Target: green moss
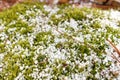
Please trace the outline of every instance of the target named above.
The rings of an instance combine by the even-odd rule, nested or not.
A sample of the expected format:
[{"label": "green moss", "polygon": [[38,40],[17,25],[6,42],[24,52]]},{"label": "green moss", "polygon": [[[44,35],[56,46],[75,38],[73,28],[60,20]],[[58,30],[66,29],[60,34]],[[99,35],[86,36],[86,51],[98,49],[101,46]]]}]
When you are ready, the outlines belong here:
[{"label": "green moss", "polygon": [[28,26],[27,23],[22,21],[23,20],[18,20],[16,23],[8,26],[6,27],[12,28],[17,27],[15,28],[27,27]]},{"label": "green moss", "polygon": [[50,33],[51,32],[41,32],[37,34],[35,40],[37,42],[43,41],[47,41],[49,39],[47,38]]},{"label": "green moss", "polygon": [[[23,2],[23,3],[12,6],[10,9],[7,9],[2,12],[0,12],[0,19],[4,20],[2,21],[6,23],[5,25],[7,25],[14,20],[18,20],[19,14],[25,15],[27,9],[28,10],[32,10],[33,9],[34,11],[34,7],[32,6],[36,6],[36,9],[40,9],[41,11],[47,15],[48,13],[44,10],[43,5],[43,4],[36,2],[33,3],[29,2]],[[32,16],[33,16],[33,15],[32,14]]]},{"label": "green moss", "polygon": [[1,43],[0,44],[0,53],[2,53],[6,51],[5,46],[5,44]]},{"label": "green moss", "polygon": [[[64,22],[62,21],[69,20],[71,18],[75,19],[76,20],[81,20],[86,18],[84,12],[83,12],[78,8],[72,8],[71,7],[61,10],[59,10],[58,13],[51,16],[51,20],[53,21],[55,25],[58,25],[59,22]],[[55,15],[59,14],[62,13],[62,17],[58,18],[55,17]]]},{"label": "green moss", "polygon": [[58,8],[62,9],[66,9],[65,8],[70,6],[70,5],[66,3],[67,4],[64,4],[58,5]]},{"label": "green moss", "polygon": [[9,24],[12,20],[17,20],[18,16],[17,12],[18,13],[25,14],[26,9],[27,11],[27,6],[24,4],[18,4],[12,7],[8,10],[6,10],[2,12],[0,12],[0,19],[1,19],[7,23],[5,24]]},{"label": "green moss", "polygon": [[91,24],[91,28],[92,27],[96,29],[101,27],[101,25],[99,21],[95,21]]},{"label": "green moss", "polygon": [[18,42],[18,46],[19,45],[25,49],[27,48],[30,49],[30,45],[29,41],[25,40],[21,40]]},{"label": "green moss", "polygon": [[46,57],[46,55],[39,54],[39,57],[38,55],[37,59],[39,63],[45,61]]},{"label": "green moss", "polygon": [[46,67],[49,63],[48,64],[48,59],[46,55],[40,54],[39,54],[37,58],[39,71],[41,71],[46,68]]},{"label": "green moss", "polygon": [[29,75],[33,72],[33,68],[31,67],[29,68],[27,68],[23,74],[26,75],[23,77],[27,80],[32,80],[35,79],[31,76]]},{"label": "green moss", "polygon": [[56,14],[52,14],[54,15],[50,15],[52,16],[50,17],[54,25],[59,25],[57,24],[65,20],[65,18],[61,18],[60,16],[60,18],[56,18]]},{"label": "green moss", "polygon": [[20,72],[19,65],[15,64],[17,63],[19,59],[18,55],[14,55],[13,53],[9,53],[6,55],[5,56],[3,60],[3,62],[5,62],[2,70],[1,75],[4,79],[11,79],[11,80],[15,78],[19,73]]},{"label": "green moss", "polygon": [[35,44],[33,45],[37,45],[41,43],[41,42],[45,44],[47,47],[48,43],[53,43],[54,41],[54,35],[51,35],[53,34],[49,31],[47,32],[41,32],[37,34],[34,40]]},{"label": "green moss", "polygon": [[104,14],[102,10],[96,9],[92,9],[93,19],[96,18],[100,18],[100,19],[104,18]]},{"label": "green moss", "polygon": [[[117,44],[117,41],[114,40],[115,36],[118,40],[120,37],[120,31],[119,29],[115,29],[109,26],[104,27],[107,32],[104,32],[100,31],[102,27],[98,19],[102,19],[104,16],[102,12],[102,10],[95,9],[81,8],[74,8],[69,5],[65,6],[64,5],[58,6],[61,8],[60,9],[57,13],[53,14],[49,17],[50,22],[48,22],[52,27],[50,31],[41,31],[34,34],[33,30],[34,27],[36,27],[36,22],[33,26],[29,26],[29,22],[30,18],[36,18],[36,13],[38,10],[42,11],[42,15],[37,14],[37,16],[41,16],[43,18],[47,17],[49,13],[44,10],[43,5],[44,4],[24,2],[26,3],[19,4],[12,7],[8,10],[6,10],[0,13],[0,19],[2,19],[2,22],[5,23],[5,29],[2,31],[8,36],[7,40],[10,40],[12,44],[11,45],[7,44],[3,44],[4,40],[0,40],[0,53],[4,53],[5,51],[5,55],[3,59],[1,60],[4,65],[0,74],[0,79],[5,80],[12,80],[19,75],[19,73],[23,72],[23,75],[26,80],[33,80],[33,76],[32,78],[31,75],[35,70],[37,67],[38,71],[38,74],[45,70],[45,69],[49,67],[49,71],[45,71],[51,74],[53,80],[58,80],[63,76],[71,77],[71,74],[84,74],[84,71],[88,71],[86,70],[90,68],[89,64],[82,67],[75,61],[79,61],[79,63],[87,61],[86,56],[86,55],[90,57],[91,53],[96,55],[101,62],[102,63],[95,62],[91,62],[92,67],[91,65],[92,70],[87,72],[89,72],[89,77],[88,75],[87,80],[96,80],[98,79],[94,77],[98,71],[99,73],[103,70],[107,68],[109,68],[112,63],[109,60],[108,62],[103,64],[103,60],[106,58],[102,55],[105,54],[105,48],[109,48],[105,41],[109,38],[109,34],[110,36],[111,34],[110,39]],[[47,47],[52,45],[53,47],[54,45],[57,50],[61,51],[61,52],[65,50],[66,51],[60,54],[66,55],[66,59],[56,59],[53,61],[49,58],[50,56],[43,51],[49,48]],[[77,31],[76,31],[68,25],[67,26],[65,25],[59,26],[59,24],[65,21],[69,22],[71,18],[77,21],[79,30]],[[63,34],[58,35],[54,35],[51,30],[53,30],[53,25],[54,26],[57,25],[57,27],[61,27],[65,29],[66,31],[67,32],[62,32]],[[34,35],[34,43],[31,48],[29,38],[28,33],[33,36]],[[67,41],[56,43],[54,41],[55,37],[61,39],[63,38]],[[84,43],[78,40],[72,38],[74,37],[81,37],[81,33],[82,34],[84,41],[83,39]],[[23,40],[18,40],[17,33],[20,33],[20,37],[21,36],[26,38]],[[26,20],[27,21],[25,21],[18,19],[19,15],[23,15]],[[19,50],[14,50],[17,46],[21,46],[23,48]],[[26,10],[27,10],[34,12],[28,15],[26,14]],[[41,46],[45,47],[43,49],[39,50],[37,49]],[[45,79],[48,77],[46,76],[42,76],[41,79]],[[93,16],[89,18],[87,15],[91,14]],[[90,39],[86,39],[89,38],[85,36],[90,35],[91,35]],[[61,17],[57,18],[56,15],[61,15]],[[10,29],[16,29],[10,32],[9,31]],[[20,66],[24,67],[22,68],[24,69],[20,69]],[[88,22],[83,22],[87,19]],[[40,22],[41,29],[43,28]],[[15,21],[15,23],[11,24],[11,23]],[[34,62],[37,60],[38,63]],[[70,64],[68,63],[66,62],[70,62]],[[45,25],[44,22],[43,25]],[[91,24],[86,24],[89,23]],[[44,54],[41,53],[43,52]]]},{"label": "green moss", "polygon": [[68,8],[70,9],[66,9],[64,14],[65,16],[63,17],[66,17],[68,19],[72,18],[76,20],[81,20],[86,18],[84,11],[80,11],[82,10],[78,8]]},{"label": "green moss", "polygon": [[16,31],[22,33],[20,34],[24,34],[31,33],[33,30],[32,31],[33,27],[34,26],[29,26],[27,23],[21,20],[17,20],[15,24],[7,25],[5,29],[7,33],[8,28],[9,29],[12,28],[16,28]]},{"label": "green moss", "polygon": [[[92,14],[94,16],[90,18],[87,19],[92,20],[98,18],[102,18],[105,16],[102,16],[103,14],[101,10],[97,9],[94,9],[90,8],[92,9],[84,8],[78,8],[76,7],[74,8],[69,5],[67,6],[69,7],[62,8],[55,14],[54,13],[51,17],[52,22],[53,20],[53,24],[58,25],[58,23],[63,22],[66,20],[68,20],[72,18],[76,20],[76,21],[79,20],[85,20],[86,19],[88,14]],[[99,22],[97,22],[99,23],[95,22],[95,24],[94,28],[97,24],[97,27],[100,27]],[[60,14],[62,16],[60,18],[56,18],[55,15],[58,15]]]},{"label": "green moss", "polygon": [[30,26],[26,27],[28,28],[22,28],[20,31],[21,34],[25,34],[33,32],[32,28],[34,27]]},{"label": "green moss", "polygon": [[[54,63],[55,65],[51,65],[52,66],[52,75],[54,75],[54,77],[52,79],[59,79],[59,76],[64,75],[64,76],[69,76],[72,70],[71,70],[71,66],[69,64],[67,64],[65,60],[61,60],[61,59],[56,59]],[[59,67],[58,66],[59,66]],[[58,69],[59,68],[59,69]]]},{"label": "green moss", "polygon": [[82,68],[78,68],[78,72],[83,72],[84,71],[84,67]]}]

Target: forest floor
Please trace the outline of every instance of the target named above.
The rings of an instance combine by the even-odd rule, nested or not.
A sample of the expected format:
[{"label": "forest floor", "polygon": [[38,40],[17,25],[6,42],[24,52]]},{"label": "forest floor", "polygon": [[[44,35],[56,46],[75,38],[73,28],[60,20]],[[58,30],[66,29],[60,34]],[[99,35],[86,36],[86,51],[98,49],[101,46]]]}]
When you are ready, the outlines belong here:
[{"label": "forest floor", "polygon": [[[83,3],[83,4],[75,4],[76,5],[81,7],[81,6],[84,7],[85,6],[86,7],[100,8],[100,9],[105,9],[106,10],[106,9],[112,9],[112,8],[115,8],[114,6],[111,5],[99,5],[99,4],[91,3],[90,5],[89,3],[85,3],[85,4]],[[7,2],[7,1],[0,1],[0,11],[4,10],[4,9],[10,8],[12,6],[18,3],[23,2],[23,0],[14,0],[10,2]],[[74,5],[74,4],[73,5]]]}]

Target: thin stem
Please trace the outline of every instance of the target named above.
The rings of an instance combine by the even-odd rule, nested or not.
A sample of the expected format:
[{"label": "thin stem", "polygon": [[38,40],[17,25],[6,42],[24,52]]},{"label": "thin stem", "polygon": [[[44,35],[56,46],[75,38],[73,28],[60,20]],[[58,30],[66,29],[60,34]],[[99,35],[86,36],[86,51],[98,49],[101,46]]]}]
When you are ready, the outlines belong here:
[{"label": "thin stem", "polygon": [[113,44],[108,38],[107,40],[111,45],[118,54],[120,55],[120,50],[118,50],[118,48],[114,45],[116,44]]},{"label": "thin stem", "polygon": [[116,62],[117,60],[120,64],[120,60],[112,53],[112,58],[116,59]]}]

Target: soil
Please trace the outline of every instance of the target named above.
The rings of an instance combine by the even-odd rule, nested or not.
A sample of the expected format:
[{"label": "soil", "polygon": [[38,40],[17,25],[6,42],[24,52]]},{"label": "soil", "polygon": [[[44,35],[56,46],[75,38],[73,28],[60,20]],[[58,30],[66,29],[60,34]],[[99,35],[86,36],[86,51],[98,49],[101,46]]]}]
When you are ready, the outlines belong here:
[{"label": "soil", "polygon": [[0,3],[0,11],[1,11],[5,9],[10,7],[15,4],[23,1],[24,0],[1,0]]}]

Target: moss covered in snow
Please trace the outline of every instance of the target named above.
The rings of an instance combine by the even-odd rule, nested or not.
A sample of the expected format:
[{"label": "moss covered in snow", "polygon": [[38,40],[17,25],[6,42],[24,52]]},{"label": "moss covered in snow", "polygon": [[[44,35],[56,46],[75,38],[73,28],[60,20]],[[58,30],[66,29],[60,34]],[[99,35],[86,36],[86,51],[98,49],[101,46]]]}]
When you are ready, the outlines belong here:
[{"label": "moss covered in snow", "polygon": [[[120,12],[116,10],[103,11],[101,10],[89,8],[80,8],[69,6],[70,5],[64,6],[56,6],[52,7],[45,5],[37,3],[23,3],[14,6],[10,9],[0,13],[0,79],[4,80],[14,80],[12,79],[19,80],[57,80],[90,80],[90,79],[94,80],[109,79],[107,80],[114,79],[120,79],[120,74],[116,72],[120,68],[119,64],[116,60],[111,57],[112,53],[117,56],[118,55],[109,44],[106,39],[110,39],[113,42],[119,47],[120,41]],[[114,16],[110,14],[114,12]]]}]

